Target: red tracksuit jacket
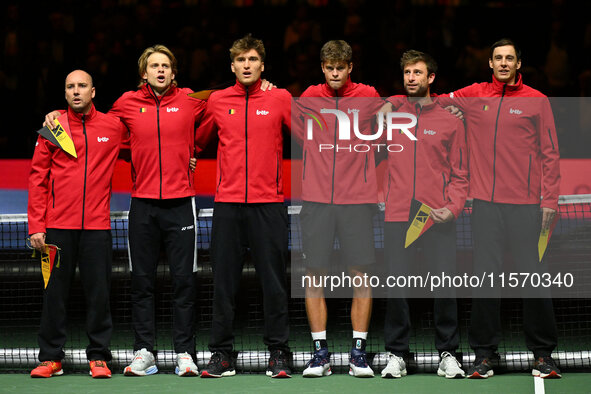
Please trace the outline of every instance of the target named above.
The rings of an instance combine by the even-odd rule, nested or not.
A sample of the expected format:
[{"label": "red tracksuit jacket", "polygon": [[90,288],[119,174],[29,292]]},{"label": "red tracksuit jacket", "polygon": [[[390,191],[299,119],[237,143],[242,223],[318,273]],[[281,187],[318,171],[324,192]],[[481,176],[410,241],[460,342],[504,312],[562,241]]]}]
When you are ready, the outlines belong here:
[{"label": "red tracksuit jacket", "polygon": [[131,151],[132,176],[133,182],[132,197],[156,199],[167,199],[187,197],[195,194],[193,184],[193,175],[189,168],[189,160],[193,155],[195,125],[200,122],[206,102],[186,96],[193,90],[173,86],[162,96],[157,96],[150,85],[146,84],[136,91],[125,92],[116,102],[109,113],[119,117],[128,128]]},{"label": "red tracksuit jacket", "polygon": [[457,219],[463,210],[468,190],[468,174],[466,144],[464,126],[461,121],[437,104],[437,98],[433,97],[434,103],[422,106],[410,102],[403,96],[394,96],[394,100],[403,103],[396,111],[414,114],[417,118],[416,127],[407,129],[417,138],[417,142],[410,140],[404,133],[394,132],[392,143],[403,145],[402,152],[389,152],[388,157],[388,171],[384,186],[386,204],[385,221],[390,222],[408,221],[411,202],[413,198],[435,209],[447,207]]},{"label": "red tracksuit jacket", "polygon": [[[322,203],[341,204],[354,204],[377,203],[377,187],[373,147],[366,152],[346,149],[349,145],[354,146],[361,144],[370,146],[378,141],[367,141],[358,139],[351,130],[351,141],[337,141],[337,117],[328,113],[322,116],[326,123],[326,130],[316,130],[313,135],[313,140],[308,140],[304,134],[303,127],[307,119],[302,113],[308,112],[307,106],[319,114],[321,108],[340,110],[349,116],[351,127],[353,123],[353,110],[359,110],[359,130],[365,134],[374,134],[369,128],[375,115],[383,103],[375,88],[364,84],[354,83],[349,79],[341,89],[335,91],[326,83],[309,87],[302,95],[298,107],[299,116],[293,121],[301,123],[292,131],[297,140],[303,141],[302,174],[302,200]],[[335,145],[334,149],[320,151],[319,144]]]},{"label": "red tracksuit jacket", "polygon": [[93,105],[88,115],[77,114],[68,108],[68,123],[78,157],[74,158],[43,137],[39,136],[34,152],[29,180],[28,217],[30,234],[46,232],[46,228],[67,229],[106,230],[111,228],[110,215],[111,182],[122,136],[126,133],[125,127],[116,117],[97,112]]},{"label": "red tracksuit jacket", "polygon": [[523,84],[520,74],[515,85],[508,85],[500,82],[493,77],[492,83],[481,83],[468,86],[450,94],[449,103],[459,106],[465,113],[470,155],[470,197],[492,202],[516,204],[538,204],[542,195],[541,207],[557,209],[560,182],[559,153],[553,114],[547,97],[535,89]]},{"label": "red tracksuit jacket", "polygon": [[274,89],[264,92],[260,90],[261,80],[247,88],[237,81],[234,86],[212,93],[208,100],[206,111],[195,137],[197,152],[202,151],[215,132],[219,138],[217,157],[217,174],[215,202],[246,203],[268,203],[284,201],[282,168],[283,158],[283,129],[290,128],[291,96],[285,89]]}]

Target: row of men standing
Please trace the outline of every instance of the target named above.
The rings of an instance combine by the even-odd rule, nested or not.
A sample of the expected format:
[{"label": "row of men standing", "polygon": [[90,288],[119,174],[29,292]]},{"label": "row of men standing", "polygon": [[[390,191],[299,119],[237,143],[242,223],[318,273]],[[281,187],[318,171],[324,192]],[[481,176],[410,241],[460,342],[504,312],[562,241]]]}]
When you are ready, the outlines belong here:
[{"label": "row of men standing", "polygon": [[[109,377],[109,342],[112,330],[108,298],[111,263],[111,246],[109,212],[110,181],[120,141],[125,139],[131,152],[133,186],[129,220],[129,243],[132,280],[132,317],[135,336],[133,361],[124,370],[125,375],[148,375],[158,372],[155,357],[154,281],[160,245],[164,244],[173,284],[173,336],[177,375],[187,376],[200,374],[195,364],[194,319],[195,288],[192,274],[196,267],[196,213],[190,159],[194,150],[200,152],[215,133],[218,137],[218,165],[211,248],[214,277],[213,320],[209,346],[212,356],[201,377],[234,376],[232,324],[245,247],[249,246],[263,288],[265,317],[264,340],[270,351],[267,375],[274,377],[290,377],[286,272],[288,218],[283,201],[282,156],[282,131],[290,127],[291,96],[283,89],[262,90],[261,74],[264,69],[265,50],[261,41],[248,36],[236,41],[230,50],[232,70],[237,77],[236,85],[212,94],[207,102],[189,97],[190,90],[176,87],[176,57],[164,46],[149,47],[139,59],[140,90],[125,93],[106,116],[94,109],[92,78],[79,69],[66,77],[67,110],[48,114],[47,125],[65,111],[78,156],[76,160],[40,136],[32,162],[29,202],[29,230],[33,247],[42,250],[47,242],[60,245],[62,265],[55,269],[46,289],[39,338],[41,364],[30,374],[40,378],[61,374],[65,340],[65,306],[75,267],[79,264],[87,306],[88,357],[93,377]],[[412,179],[412,195],[387,200],[385,244],[388,264],[397,265],[405,254],[397,250],[400,230],[408,220],[408,210],[412,197],[433,205],[433,241],[450,259],[455,257],[453,221],[463,208],[468,186],[466,165],[461,158],[466,153],[463,124],[442,110],[429,93],[435,74],[434,61],[426,54],[410,50],[401,61],[408,99],[392,98],[390,102],[429,120],[429,113],[439,113],[448,121],[436,144],[418,138],[415,154],[436,155],[440,167],[432,172],[443,176],[444,186],[433,198],[430,183]],[[558,153],[553,123],[547,133],[533,128],[530,135],[538,141],[533,153],[535,171],[528,184],[527,200],[495,194],[472,195],[491,207],[477,210],[494,216],[497,232],[510,228],[511,209],[528,210],[530,227],[519,232],[537,233],[556,210],[558,179]],[[309,272],[321,272],[334,237],[337,217],[362,219],[357,233],[335,235],[344,241],[355,239],[344,262],[356,275],[364,271],[356,257],[368,249],[367,237],[359,237],[370,225],[374,198],[350,201],[333,190],[330,202],[303,194],[302,225],[304,234],[331,234],[329,242],[303,241]],[[467,117],[469,145],[484,139],[470,131],[471,110],[459,102],[461,97],[523,95],[542,95],[521,83],[519,51],[511,41],[499,41],[491,50],[492,83],[470,86],[449,96]],[[344,41],[329,41],[320,52],[326,83],[310,87],[303,96],[320,97],[377,97],[376,89],[350,81],[352,50]],[[531,301],[538,315],[525,314],[528,347],[535,352],[537,373],[548,376],[560,376],[550,355],[557,342],[551,299]],[[473,319],[480,317],[478,333],[470,336],[477,358],[468,375],[481,378],[493,375],[489,365],[499,341],[498,302],[474,303]],[[408,352],[408,307],[403,298],[389,302],[386,323],[386,349],[390,352],[388,365],[381,374],[385,378],[405,375],[404,357]],[[307,294],[306,304],[315,350],[303,376],[330,375],[330,359],[326,339],[326,306],[322,294]],[[374,376],[366,359],[365,346],[371,313],[371,299],[363,288],[352,299],[353,342],[349,372],[355,376]],[[454,356],[457,348],[457,313],[454,300],[439,314],[449,327],[436,344],[441,355],[440,374],[447,377],[465,376]],[[388,157],[392,193],[411,190],[403,168],[426,171],[404,157]],[[498,264],[500,244],[483,254],[482,260]],[[508,181],[500,171],[523,170],[495,168],[497,185]],[[487,161],[488,156],[470,157],[471,167]],[[538,210],[543,182],[543,225]],[[475,226],[475,258],[478,245]]]}]

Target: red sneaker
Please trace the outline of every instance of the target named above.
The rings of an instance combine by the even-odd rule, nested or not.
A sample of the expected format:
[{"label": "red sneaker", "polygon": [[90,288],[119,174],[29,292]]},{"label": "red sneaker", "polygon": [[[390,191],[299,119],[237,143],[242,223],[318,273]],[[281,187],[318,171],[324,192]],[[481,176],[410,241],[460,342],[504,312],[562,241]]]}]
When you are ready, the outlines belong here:
[{"label": "red sneaker", "polygon": [[63,374],[62,365],[61,361],[42,361],[36,368],[31,371],[30,376],[34,378],[48,378],[52,376],[58,376]]},{"label": "red sneaker", "polygon": [[90,361],[90,375],[94,378],[110,378],[111,376],[111,372],[109,368],[107,366],[106,362],[102,360],[92,360],[94,361]]}]

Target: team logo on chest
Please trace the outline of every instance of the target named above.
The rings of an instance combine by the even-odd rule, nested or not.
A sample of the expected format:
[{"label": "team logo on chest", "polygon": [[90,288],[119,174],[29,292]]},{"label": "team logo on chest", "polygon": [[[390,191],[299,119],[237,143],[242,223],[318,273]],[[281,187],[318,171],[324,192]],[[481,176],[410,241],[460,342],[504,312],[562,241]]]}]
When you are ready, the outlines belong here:
[{"label": "team logo on chest", "polygon": [[509,113],[511,114],[515,114],[519,115],[523,113],[523,111],[518,109],[510,108]]},{"label": "team logo on chest", "polygon": [[268,115],[269,113],[269,111],[263,110],[256,110],[256,115]]},{"label": "team logo on chest", "polygon": [[166,107],[166,111],[169,112],[178,112],[179,110],[179,108],[175,107]]}]

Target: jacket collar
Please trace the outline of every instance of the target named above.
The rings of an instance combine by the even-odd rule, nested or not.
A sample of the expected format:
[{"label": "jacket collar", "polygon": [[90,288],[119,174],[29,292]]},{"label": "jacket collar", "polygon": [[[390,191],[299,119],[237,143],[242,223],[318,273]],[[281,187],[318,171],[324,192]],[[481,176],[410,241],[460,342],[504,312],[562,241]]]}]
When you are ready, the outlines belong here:
[{"label": "jacket collar", "polygon": [[432,94],[431,97],[432,102],[421,106],[418,102],[412,102],[410,101],[408,95],[406,98],[406,105],[411,108],[417,113],[419,112],[430,111],[434,109],[439,106],[438,102],[437,104],[438,98],[436,94]]},{"label": "jacket collar", "polygon": [[176,92],[177,86],[171,84],[171,85],[164,95],[158,97],[152,86],[147,83],[145,83],[140,89],[141,92],[147,97],[153,97],[151,98],[157,97],[160,101],[165,97],[173,95]]},{"label": "jacket collar", "polygon": [[236,78],[236,84],[232,87],[236,90],[242,95],[246,95],[247,90],[249,95],[249,96],[259,91],[260,90],[261,82],[262,84],[260,77],[255,83],[247,87],[241,83]]},{"label": "jacket collar", "polygon": [[95,117],[97,113],[94,104],[91,103],[91,108],[88,114],[85,115],[81,113],[78,113],[72,110],[69,106],[67,111],[69,120],[70,119],[75,119],[79,121],[81,121],[83,116],[85,116],[85,121],[87,121]]},{"label": "jacket collar", "polygon": [[322,85],[322,89],[327,96],[330,97],[345,97],[350,90],[353,86],[350,76],[349,76],[343,87],[342,87],[336,91],[329,86],[327,82]]},{"label": "jacket collar", "polygon": [[502,92],[505,86],[505,93],[514,92],[519,91],[523,86],[522,77],[521,73],[516,73],[516,83],[513,85],[509,85],[505,83],[499,81],[493,74],[492,79],[492,86],[494,91],[500,93]]}]

